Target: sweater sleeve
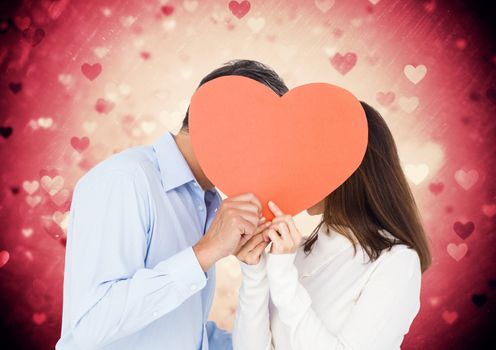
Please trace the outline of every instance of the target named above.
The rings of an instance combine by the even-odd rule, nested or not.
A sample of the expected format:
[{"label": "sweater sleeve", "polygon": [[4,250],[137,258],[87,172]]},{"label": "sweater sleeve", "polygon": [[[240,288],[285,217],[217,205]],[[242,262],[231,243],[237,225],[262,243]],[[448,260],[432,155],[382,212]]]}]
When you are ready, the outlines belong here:
[{"label": "sweater sleeve", "polygon": [[266,257],[263,253],[260,262],[256,265],[250,265],[240,262],[241,269],[243,278],[239,293],[238,307],[234,324],[232,337],[234,350],[269,350],[273,349],[271,338],[269,315],[269,289],[266,271]]},{"label": "sweater sleeve", "polygon": [[403,339],[420,308],[420,297],[421,274],[420,263],[417,253],[413,250],[404,248],[395,251],[377,265],[363,289],[351,313],[339,332],[333,333],[328,330],[323,322],[312,308],[310,296],[298,280],[296,267],[293,263],[294,255],[279,255],[269,254],[267,261],[267,271],[272,301],[279,312],[281,320],[288,328],[292,350],[314,349],[339,350],[376,350],[399,349]]}]

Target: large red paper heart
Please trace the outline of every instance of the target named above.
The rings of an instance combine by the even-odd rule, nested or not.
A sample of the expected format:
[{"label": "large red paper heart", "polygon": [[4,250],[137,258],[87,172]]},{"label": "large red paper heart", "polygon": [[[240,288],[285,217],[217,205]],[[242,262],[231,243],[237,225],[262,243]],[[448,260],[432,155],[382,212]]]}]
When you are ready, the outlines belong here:
[{"label": "large red paper heart", "polygon": [[270,221],[273,216],[267,205],[268,200],[274,201],[287,214],[294,215],[314,205],[338,187],[357,169],[363,158],[367,145],[368,131],[365,113],[358,100],[348,90],[326,83],[314,83],[296,87],[280,97],[268,87],[252,79],[240,76],[226,76],[211,80],[200,87],[193,95],[189,110],[189,128],[193,150],[204,173],[216,187],[229,197],[252,191],[263,203],[263,214]]}]

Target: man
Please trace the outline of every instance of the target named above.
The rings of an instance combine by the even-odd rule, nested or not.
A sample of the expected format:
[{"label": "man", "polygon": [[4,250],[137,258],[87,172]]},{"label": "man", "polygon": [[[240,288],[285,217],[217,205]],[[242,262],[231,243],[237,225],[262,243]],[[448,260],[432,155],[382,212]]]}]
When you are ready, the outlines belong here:
[{"label": "man", "polygon": [[[248,193],[222,200],[214,186],[202,171],[192,150],[188,130],[188,112],[177,136],[167,132],[153,145],[134,147],[119,153],[98,164],[80,179],[74,189],[68,232],[64,284],[64,298],[61,337],[56,346],[57,350],[76,349],[168,349],[175,350],[231,348],[230,336],[207,320],[215,289],[215,262],[237,251],[254,232],[261,221],[261,204],[255,196]],[[268,86],[281,96],[288,90],[281,78],[269,68],[258,62],[247,60],[230,61],[205,77],[200,85],[220,76],[239,75],[254,79]]]}]

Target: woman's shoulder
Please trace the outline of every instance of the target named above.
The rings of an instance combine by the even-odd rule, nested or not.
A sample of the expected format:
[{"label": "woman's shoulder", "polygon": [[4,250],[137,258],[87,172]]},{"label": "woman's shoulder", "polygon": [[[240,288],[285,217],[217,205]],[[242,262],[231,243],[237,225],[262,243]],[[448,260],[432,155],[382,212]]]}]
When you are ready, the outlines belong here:
[{"label": "woman's shoulder", "polygon": [[[401,267],[405,264],[415,265],[416,264],[420,265],[420,259],[418,253],[412,248],[397,238],[387,230],[383,229],[377,232],[384,237],[388,238],[391,243],[391,247],[383,249],[375,261],[373,265],[390,264],[399,264]],[[357,242],[356,246],[361,249],[364,257],[364,261],[369,261],[368,256],[365,249]]]},{"label": "woman's shoulder", "polygon": [[396,237],[388,231],[384,229],[379,230],[379,234],[389,239],[392,244],[391,248],[385,249],[381,252],[381,257],[384,256],[383,259],[391,259],[392,257],[399,256],[404,258],[402,259],[411,259],[416,257],[418,260],[418,253],[414,249],[403,242]]},{"label": "woman's shoulder", "polygon": [[390,249],[386,249],[381,253],[380,258],[384,261],[393,260],[397,262],[402,261],[416,261],[420,262],[419,256],[415,249],[403,243],[398,243],[393,245]]},{"label": "woman's shoulder", "polygon": [[399,275],[403,274],[412,275],[418,274],[421,270],[421,265],[419,256],[415,249],[401,242],[397,242],[391,247],[383,250],[374,264],[374,270],[385,271],[390,274]]}]

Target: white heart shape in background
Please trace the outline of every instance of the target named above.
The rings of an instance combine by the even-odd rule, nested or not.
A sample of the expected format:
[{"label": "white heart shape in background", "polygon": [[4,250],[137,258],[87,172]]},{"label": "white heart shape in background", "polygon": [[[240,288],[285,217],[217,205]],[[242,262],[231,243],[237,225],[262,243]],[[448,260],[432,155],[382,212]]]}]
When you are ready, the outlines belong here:
[{"label": "white heart shape in background", "polygon": [[323,13],[325,13],[334,5],[335,1],[333,0],[314,0],[314,2],[317,8]]},{"label": "white heart shape in background", "polygon": [[102,58],[106,56],[109,51],[109,49],[105,47],[98,47],[94,49],[93,52],[97,57]]},{"label": "white heart shape in background", "polygon": [[410,65],[406,65],[404,68],[404,73],[407,78],[413,83],[416,84],[420,82],[425,76],[427,72],[427,69],[425,65],[419,65],[415,67],[416,66]]},{"label": "white heart shape in background", "polygon": [[50,128],[53,124],[53,119],[49,117],[39,117],[37,121],[38,125],[43,128],[46,129]]},{"label": "white heart shape in background", "polygon": [[409,97],[401,96],[398,101],[399,105],[400,105],[401,109],[407,113],[411,113],[416,110],[419,104],[419,100],[418,97],[414,96]]},{"label": "white heart shape in background", "polygon": [[261,30],[265,25],[265,19],[262,17],[252,17],[248,19],[247,23],[252,32],[257,33],[261,31]]},{"label": "white heart shape in background", "polygon": [[407,139],[397,145],[400,159],[406,176],[410,181],[416,185],[418,185],[435,176],[438,171],[445,164],[445,152],[441,145],[438,144],[431,141],[426,141],[418,140],[410,141]]},{"label": "white heart shape in background", "polygon": [[70,212],[69,211],[63,212],[57,211],[53,213],[52,216],[53,221],[57,223],[65,232],[67,228],[69,221],[69,216]]},{"label": "white heart shape in background", "polygon": [[41,184],[44,189],[51,195],[49,196],[54,196],[56,193],[62,189],[64,184],[64,180],[62,176],[58,175],[53,178],[47,175],[46,175],[41,178]]},{"label": "white heart shape in background", "polygon": [[84,122],[83,124],[83,128],[86,132],[90,133],[90,134],[94,132],[97,126],[97,123],[95,122]]},{"label": "white heart shape in background", "polygon": [[457,245],[453,243],[449,243],[447,247],[447,251],[448,253],[454,260],[459,261],[465,256],[468,250],[468,247],[466,243],[462,243],[458,245]]},{"label": "white heart shape in background", "polygon": [[198,2],[195,0],[187,0],[183,2],[183,6],[186,11],[191,13],[195,11],[198,5]]},{"label": "white heart shape in background", "polygon": [[417,185],[421,183],[427,176],[429,172],[429,167],[425,164],[406,164],[404,168],[405,174],[409,180],[410,180],[415,184]]},{"label": "white heart shape in background", "polygon": [[23,182],[22,186],[25,191],[30,195],[37,191],[37,190],[39,187],[39,182],[35,180],[31,181],[31,182],[26,180],[26,181]]},{"label": "white heart shape in background", "polygon": [[456,181],[463,189],[468,190],[472,187],[477,183],[479,177],[479,173],[475,170],[473,169],[468,171],[462,170],[464,169],[460,169],[455,172],[454,176]]}]

